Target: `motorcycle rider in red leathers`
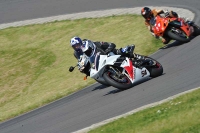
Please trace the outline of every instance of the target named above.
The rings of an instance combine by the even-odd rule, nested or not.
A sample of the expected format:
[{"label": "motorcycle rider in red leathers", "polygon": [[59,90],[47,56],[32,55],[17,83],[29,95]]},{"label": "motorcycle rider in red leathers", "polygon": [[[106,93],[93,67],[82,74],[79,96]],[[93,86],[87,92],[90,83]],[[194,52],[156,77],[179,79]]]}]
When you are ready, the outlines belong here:
[{"label": "motorcycle rider in red leathers", "polygon": [[[172,11],[167,11],[155,9],[152,9],[152,10],[148,7],[143,7],[141,10],[141,14],[144,18],[145,20],[145,24],[148,28],[153,36],[157,38],[157,39],[160,38],[162,39],[163,44],[167,44],[169,43],[171,39],[167,37],[160,37],[155,35],[152,30],[150,23],[151,18],[153,18],[157,16],[158,15],[164,14],[162,15],[169,17],[173,17],[178,18],[179,16],[176,12]],[[186,19],[184,18],[183,18],[184,20]]]}]

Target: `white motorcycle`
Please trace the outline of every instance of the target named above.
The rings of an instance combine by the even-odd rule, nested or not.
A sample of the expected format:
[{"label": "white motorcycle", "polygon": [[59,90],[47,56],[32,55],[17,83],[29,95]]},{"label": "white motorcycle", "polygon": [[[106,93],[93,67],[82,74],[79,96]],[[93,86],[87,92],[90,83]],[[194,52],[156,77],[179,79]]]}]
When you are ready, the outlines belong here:
[{"label": "white motorcycle", "polygon": [[[81,64],[86,71],[87,75],[94,79],[98,82],[104,85],[110,85],[117,88],[122,90],[130,88],[134,85],[133,84],[143,80],[146,78],[151,77],[153,78],[159,76],[163,74],[163,68],[161,64],[157,61],[149,57],[143,56],[144,58],[140,60],[135,60],[131,58],[126,57],[119,55],[115,55],[115,54],[111,52],[107,55],[101,55],[100,52],[96,52],[94,51],[92,55],[93,56],[88,57],[88,56],[84,54],[79,64]],[[71,66],[69,70],[71,72],[73,71],[75,67]]]}]

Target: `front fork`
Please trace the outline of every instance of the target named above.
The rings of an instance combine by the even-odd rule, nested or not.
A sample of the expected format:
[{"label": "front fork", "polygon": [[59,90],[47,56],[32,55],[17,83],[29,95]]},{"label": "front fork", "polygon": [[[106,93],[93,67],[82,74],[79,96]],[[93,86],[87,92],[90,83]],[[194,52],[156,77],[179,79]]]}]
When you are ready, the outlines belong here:
[{"label": "front fork", "polygon": [[108,67],[113,71],[110,71],[111,73],[117,75],[115,76],[120,77],[122,73],[117,69],[115,69],[111,66]]}]

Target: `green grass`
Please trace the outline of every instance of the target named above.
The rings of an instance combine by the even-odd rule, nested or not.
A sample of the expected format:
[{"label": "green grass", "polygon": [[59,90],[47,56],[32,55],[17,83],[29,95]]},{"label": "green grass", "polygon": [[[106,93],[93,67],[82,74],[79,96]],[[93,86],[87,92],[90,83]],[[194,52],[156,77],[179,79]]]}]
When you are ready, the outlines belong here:
[{"label": "green grass", "polygon": [[200,102],[199,98],[200,94],[200,89],[199,89],[195,91],[184,95],[155,107],[149,108],[131,115],[124,118],[121,118],[113,122],[103,126],[95,129],[89,132],[90,133],[200,133]]},{"label": "green grass", "polygon": [[151,36],[144,24],[144,20],[141,16],[131,15],[123,15],[121,16],[114,16],[102,18],[71,20],[49,23],[38,25],[33,25],[21,27],[4,29],[5,30],[0,30],[0,85],[0,121],[3,121],[21,114],[36,108],[77,91],[95,82],[94,80],[89,78],[85,82],[83,79],[83,75],[77,70],[72,73],[68,72],[69,67],[76,64],[76,60],[73,56],[73,50],[70,46],[69,41],[72,36],[79,36],[82,38],[87,38],[96,41],[105,41],[114,42],[117,46],[117,48],[123,47],[127,45],[134,44],[136,45],[135,52],[140,54],[147,55],[151,54],[163,46],[160,40],[157,40]]},{"label": "green grass", "polygon": [[[124,15],[120,16],[114,16],[102,18],[90,19],[84,19],[69,21],[70,20],[39,25],[34,25],[15,28],[11,28],[0,30],[0,98],[0,121],[4,121],[11,118],[44,105],[55,100],[68,95],[81,89],[86,86],[95,82],[93,79],[83,80],[83,75],[77,70],[72,73],[68,72],[69,67],[76,64],[76,60],[73,56],[73,51],[69,44],[70,38],[77,35],[83,38],[87,38],[96,41],[107,41],[116,43],[117,48],[123,47],[129,44],[135,44],[136,46],[135,52],[140,54],[147,55],[151,54],[163,46],[160,41],[152,37],[144,25],[142,16],[133,15]],[[200,133],[200,100],[199,102],[200,89],[192,93],[187,94],[158,106],[143,110],[134,114],[118,120],[91,131],[91,133],[99,132],[106,133],[191,133]]]}]

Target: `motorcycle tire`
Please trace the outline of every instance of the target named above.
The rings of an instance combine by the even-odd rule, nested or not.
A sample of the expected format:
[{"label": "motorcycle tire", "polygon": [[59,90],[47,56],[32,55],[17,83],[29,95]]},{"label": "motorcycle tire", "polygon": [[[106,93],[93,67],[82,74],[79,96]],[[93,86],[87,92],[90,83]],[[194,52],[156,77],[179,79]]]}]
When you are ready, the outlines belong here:
[{"label": "motorcycle tire", "polygon": [[154,61],[156,61],[156,65],[151,67],[149,67],[147,68],[150,73],[150,77],[154,78],[162,75],[163,73],[163,68],[161,64],[157,61],[149,57],[148,58]]},{"label": "motorcycle tire", "polygon": [[200,35],[200,27],[199,27],[196,25],[194,25],[193,28],[194,28],[194,32],[193,35],[196,36]]},{"label": "motorcycle tire", "polygon": [[174,33],[170,30],[169,30],[166,32],[168,36],[172,39],[182,42],[184,42],[185,43],[190,41],[190,38],[189,37],[187,38],[182,37]]},{"label": "motorcycle tire", "polygon": [[96,80],[97,82],[105,86],[111,86],[109,84],[101,81]]},{"label": "motorcycle tire", "polygon": [[122,83],[118,82],[111,77],[110,74],[112,74],[108,71],[106,71],[103,75],[104,80],[109,84],[112,86],[121,90],[124,90],[132,87],[132,84],[128,77],[124,76],[126,75],[123,76],[127,79],[127,83]]}]

